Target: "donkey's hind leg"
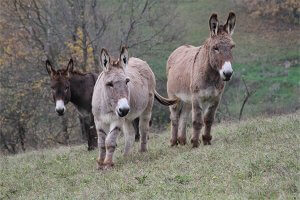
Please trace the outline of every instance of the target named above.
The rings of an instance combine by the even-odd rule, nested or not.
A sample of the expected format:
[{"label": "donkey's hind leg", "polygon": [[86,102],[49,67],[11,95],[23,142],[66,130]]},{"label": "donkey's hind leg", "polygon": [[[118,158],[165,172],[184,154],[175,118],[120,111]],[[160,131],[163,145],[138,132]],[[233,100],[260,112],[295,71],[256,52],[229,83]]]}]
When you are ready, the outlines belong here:
[{"label": "donkey's hind leg", "polygon": [[96,148],[97,148],[97,133],[94,121],[94,118],[92,114],[91,113],[88,123],[85,123],[85,125],[87,124],[86,130],[87,134],[88,144],[88,151],[93,150]]},{"label": "donkey's hind leg", "polygon": [[137,119],[134,119],[132,123],[135,130],[135,142],[138,142],[140,140],[139,125],[139,118],[135,118]]},{"label": "donkey's hind leg", "polygon": [[131,121],[125,120],[123,127],[125,140],[125,143],[124,156],[127,156],[129,154],[134,142],[135,138],[135,129]]},{"label": "donkey's hind leg", "polygon": [[211,145],[211,142],[210,142],[212,138],[211,133],[211,127],[213,123],[215,115],[215,113],[219,103],[219,101],[215,102],[214,102],[210,105],[208,107],[205,112],[204,117],[204,123],[205,127],[204,134],[203,133],[202,138],[204,145]]},{"label": "donkey's hind leg", "polygon": [[191,111],[191,105],[186,103],[184,103],[182,107],[182,109],[180,113],[179,121],[178,132],[178,140],[179,144],[184,145],[186,144],[186,130],[187,118],[188,118]]},{"label": "donkey's hind leg", "polygon": [[171,106],[170,107],[170,111],[171,127],[171,137],[170,142],[171,146],[174,146],[178,144],[177,138],[178,136],[178,126],[180,114],[181,107],[180,109],[180,104],[178,101],[178,103]]},{"label": "donkey's hind leg", "polygon": [[191,141],[193,148],[194,148],[198,147],[200,143],[199,138],[200,134],[203,124],[202,106],[197,97],[195,96],[193,96],[192,99],[192,124],[193,130],[192,134]]},{"label": "donkey's hind leg", "polygon": [[146,152],[147,150],[147,136],[149,132],[149,127],[151,118],[153,103],[154,99],[154,95],[153,95],[149,97],[149,101],[147,106],[145,110],[143,112],[140,117],[139,126],[140,133],[141,135],[140,152]]}]

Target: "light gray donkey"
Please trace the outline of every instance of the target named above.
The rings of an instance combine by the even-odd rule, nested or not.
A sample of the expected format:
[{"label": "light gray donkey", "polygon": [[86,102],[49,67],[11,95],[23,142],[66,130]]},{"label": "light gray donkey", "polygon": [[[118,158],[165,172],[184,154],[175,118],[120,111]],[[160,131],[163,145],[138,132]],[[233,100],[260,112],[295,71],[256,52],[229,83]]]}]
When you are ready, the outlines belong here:
[{"label": "light gray donkey", "polygon": [[118,60],[112,60],[106,49],[102,49],[101,54],[101,64],[103,71],[99,76],[94,88],[94,91],[92,101],[92,110],[94,117],[98,138],[99,156],[97,160],[98,165],[98,169],[105,169],[113,166],[113,155],[117,144],[116,143],[117,137],[123,130],[125,139],[125,146],[124,155],[128,155],[133,144],[135,132],[132,123],[133,119],[140,117],[139,126],[141,137],[140,151],[143,152],[147,151],[147,136],[153,105],[154,97],[162,104],[168,106],[174,104],[177,100],[172,100],[164,98],[157,93],[155,89],[156,85],[155,77],[149,65],[143,60],[136,58],[128,58],[128,50],[123,46]]}]

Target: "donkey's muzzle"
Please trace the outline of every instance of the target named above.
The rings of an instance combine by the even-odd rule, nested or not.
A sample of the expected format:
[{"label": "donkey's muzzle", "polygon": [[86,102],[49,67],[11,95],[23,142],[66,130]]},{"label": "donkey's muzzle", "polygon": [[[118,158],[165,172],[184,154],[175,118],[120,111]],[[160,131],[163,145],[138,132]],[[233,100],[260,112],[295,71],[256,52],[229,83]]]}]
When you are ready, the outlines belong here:
[{"label": "donkey's muzzle", "polygon": [[56,111],[60,117],[61,116],[64,115],[65,109],[61,108],[63,109],[56,109]]},{"label": "donkey's muzzle", "polygon": [[116,112],[119,117],[123,117],[127,115],[130,110],[130,107],[127,99],[126,98],[122,98],[118,100],[118,104],[116,110]]},{"label": "donkey's muzzle", "polygon": [[119,116],[119,117],[123,117],[127,115],[130,109],[128,108],[119,108],[117,112]]},{"label": "donkey's muzzle", "polygon": [[55,111],[57,112],[59,116],[62,116],[64,113],[66,109],[65,108],[64,101],[62,100],[57,100],[56,103]]},{"label": "donkey's muzzle", "polygon": [[228,71],[230,72],[226,72],[224,71],[223,73],[224,77],[224,81],[229,81],[230,80],[233,73],[234,72]]}]

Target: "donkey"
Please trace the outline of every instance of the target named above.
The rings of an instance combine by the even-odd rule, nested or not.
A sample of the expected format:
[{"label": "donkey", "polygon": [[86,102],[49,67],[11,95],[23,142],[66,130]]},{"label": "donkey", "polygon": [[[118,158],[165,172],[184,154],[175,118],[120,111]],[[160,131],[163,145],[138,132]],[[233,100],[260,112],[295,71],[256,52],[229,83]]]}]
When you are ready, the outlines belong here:
[{"label": "donkey", "polygon": [[[88,150],[92,150],[97,147],[97,135],[94,123],[94,119],[91,111],[93,106],[91,105],[94,86],[96,82],[98,75],[95,73],[84,73],[74,70],[74,64],[71,58],[66,68],[57,70],[54,69],[49,60],[46,61],[46,68],[49,75],[51,79],[51,83],[52,95],[55,102],[56,103],[55,110],[60,117],[65,113],[66,109],[65,105],[69,102],[72,102],[76,108],[81,118],[83,118],[84,128],[86,130],[88,143]],[[137,130],[138,123],[138,119],[136,119],[134,126]],[[139,138],[139,133],[136,131],[136,138]]]},{"label": "donkey", "polygon": [[125,141],[125,145],[124,156],[128,155],[132,146],[134,137],[134,130],[131,121],[138,117],[139,117],[139,130],[141,135],[140,148],[141,152],[147,152],[147,137],[153,104],[154,96],[161,104],[169,106],[173,104],[177,101],[164,98],[157,93],[155,89],[156,85],[155,77],[150,67],[145,61],[132,57],[129,60],[127,48],[122,47],[119,59],[114,61],[109,55],[107,49],[102,49],[100,58],[103,71],[99,76],[95,86],[92,101],[92,111],[94,115],[95,123],[98,136],[98,140],[99,156],[97,160],[98,169],[106,169],[113,166],[113,156],[116,146],[116,140],[121,131],[124,131]]},{"label": "donkey", "polygon": [[[212,137],[211,134],[211,127],[214,120],[216,110],[220,102],[225,85],[225,82],[231,79],[233,72],[231,64],[233,58],[232,53],[232,49],[235,45],[231,37],[235,28],[236,17],[234,13],[230,11],[227,21],[225,25],[220,25],[218,21],[217,14],[212,14],[209,20],[210,36],[201,47],[196,47],[189,45],[180,46],[172,53],[168,59],[166,67],[167,75],[167,90],[169,98],[176,98],[180,99],[177,103],[170,107],[171,129],[171,147],[178,144],[186,145],[186,124],[191,110],[192,112],[192,135],[191,142],[193,147],[198,147],[200,142],[199,138],[202,126],[206,126],[202,137],[204,145],[210,145]],[[204,105],[207,105],[204,114],[203,113]]]}]

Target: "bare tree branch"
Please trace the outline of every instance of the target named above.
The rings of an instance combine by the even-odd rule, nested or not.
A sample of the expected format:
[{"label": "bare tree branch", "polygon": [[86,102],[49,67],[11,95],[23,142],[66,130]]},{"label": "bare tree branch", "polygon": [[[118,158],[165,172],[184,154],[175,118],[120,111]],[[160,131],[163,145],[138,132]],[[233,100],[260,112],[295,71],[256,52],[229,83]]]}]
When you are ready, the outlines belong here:
[{"label": "bare tree branch", "polygon": [[249,91],[246,83],[244,79],[242,78],[244,77],[241,78],[246,89],[246,95],[244,100],[243,101],[240,111],[239,116],[239,120],[241,120],[245,104],[246,104],[251,95],[252,95],[256,92],[254,91],[249,92],[251,91]]}]

